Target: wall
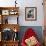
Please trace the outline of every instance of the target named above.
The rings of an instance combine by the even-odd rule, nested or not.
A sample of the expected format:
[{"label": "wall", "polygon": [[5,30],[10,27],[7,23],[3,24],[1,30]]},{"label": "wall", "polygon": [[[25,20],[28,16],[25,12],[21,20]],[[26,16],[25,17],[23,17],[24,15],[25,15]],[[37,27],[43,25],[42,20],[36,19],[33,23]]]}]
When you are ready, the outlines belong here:
[{"label": "wall", "polygon": [[[19,16],[20,14],[19,18],[19,22],[20,26],[43,26],[44,25],[43,20],[44,20],[43,9],[43,5],[42,4],[43,0],[20,0],[22,1],[18,0],[17,1],[18,4],[16,5],[19,6],[20,10],[19,8]],[[37,7],[37,20],[35,21],[25,21],[25,7]],[[14,1],[16,0],[8,0],[10,1],[6,0],[0,0],[0,6],[2,7],[6,6],[5,7],[9,6],[8,7],[12,6],[16,6],[15,5]]]},{"label": "wall", "polygon": [[[44,15],[43,17],[43,11],[42,0],[29,0],[31,1],[27,0],[26,2],[26,0],[21,3],[21,8],[20,9],[22,8],[22,10],[20,10],[20,14],[20,18],[19,19],[22,26],[24,25],[25,27],[25,25],[28,26],[43,26],[43,19]],[[25,16],[24,18],[25,14],[25,7],[37,7],[37,21],[25,21]],[[21,21],[20,19],[21,17]]]}]

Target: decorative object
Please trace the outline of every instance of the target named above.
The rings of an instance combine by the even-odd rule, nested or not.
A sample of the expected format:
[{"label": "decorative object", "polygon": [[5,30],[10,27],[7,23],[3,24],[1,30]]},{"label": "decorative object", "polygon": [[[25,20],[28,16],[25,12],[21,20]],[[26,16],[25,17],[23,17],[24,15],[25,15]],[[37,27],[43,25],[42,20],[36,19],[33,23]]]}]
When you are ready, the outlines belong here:
[{"label": "decorative object", "polygon": [[18,32],[15,32],[13,38],[14,42],[16,40],[18,40]]},{"label": "decorative object", "polygon": [[18,0],[15,0],[15,8],[17,3],[16,1]]},{"label": "decorative object", "polygon": [[15,27],[14,32],[17,32],[16,28]]},{"label": "decorative object", "polygon": [[26,7],[25,10],[25,20],[29,21],[33,21],[37,20],[37,8],[35,7]]},{"label": "decorative object", "polygon": [[14,15],[14,10],[11,10],[10,13],[10,15]]},{"label": "decorative object", "polygon": [[16,15],[18,12],[15,10],[10,10],[9,14],[12,15]]},{"label": "decorative object", "polygon": [[5,41],[12,40],[12,34],[13,34],[11,29],[10,28],[6,28],[3,30],[2,39],[3,40]]},{"label": "decorative object", "polygon": [[8,24],[8,16],[6,15],[4,16],[3,14],[2,23],[4,24]]},{"label": "decorative object", "polygon": [[9,10],[2,10],[2,15],[9,15]]},{"label": "decorative object", "polygon": [[9,18],[5,19],[5,24],[8,24],[8,19]]}]

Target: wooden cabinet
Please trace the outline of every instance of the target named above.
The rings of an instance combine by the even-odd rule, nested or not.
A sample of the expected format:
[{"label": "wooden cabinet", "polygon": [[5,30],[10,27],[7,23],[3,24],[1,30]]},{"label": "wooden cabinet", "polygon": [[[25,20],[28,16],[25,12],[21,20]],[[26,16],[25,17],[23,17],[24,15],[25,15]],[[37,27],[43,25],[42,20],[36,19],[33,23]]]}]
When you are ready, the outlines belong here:
[{"label": "wooden cabinet", "polygon": [[3,46],[18,46],[18,41],[6,41],[1,43],[3,43]]},{"label": "wooden cabinet", "polygon": [[[2,40],[0,41],[0,46],[18,46],[18,41],[19,41],[19,39],[17,39],[18,38],[18,32],[19,32],[18,16],[19,17],[19,7],[0,7],[0,32],[2,33],[0,35],[1,35],[1,38],[0,39]],[[11,18],[8,18],[11,17]],[[10,38],[10,37],[12,37]],[[5,34],[6,33],[6,34]],[[17,37],[17,38],[16,38]]]},{"label": "wooden cabinet", "polygon": [[[11,17],[13,18],[14,16],[14,20],[16,18],[16,25],[18,23],[18,19],[19,13],[19,7],[0,7],[0,18],[1,24],[7,24],[5,23],[9,24],[9,19],[11,22],[12,19],[8,17],[12,16]],[[15,20],[13,21],[15,22]],[[15,23],[14,23],[14,24],[15,24]]]},{"label": "wooden cabinet", "polygon": [[0,42],[0,46],[18,46],[18,42],[20,41],[7,41],[3,42]]}]

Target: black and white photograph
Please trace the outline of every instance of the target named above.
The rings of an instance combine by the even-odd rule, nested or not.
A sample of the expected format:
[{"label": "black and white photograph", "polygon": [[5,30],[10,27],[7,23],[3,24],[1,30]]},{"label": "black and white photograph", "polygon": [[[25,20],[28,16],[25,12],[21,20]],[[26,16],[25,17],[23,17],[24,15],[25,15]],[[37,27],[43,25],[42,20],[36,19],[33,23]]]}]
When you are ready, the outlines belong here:
[{"label": "black and white photograph", "polygon": [[35,7],[26,7],[25,10],[25,19],[31,21],[33,21],[37,19],[37,15],[36,11],[37,13],[37,8]]}]

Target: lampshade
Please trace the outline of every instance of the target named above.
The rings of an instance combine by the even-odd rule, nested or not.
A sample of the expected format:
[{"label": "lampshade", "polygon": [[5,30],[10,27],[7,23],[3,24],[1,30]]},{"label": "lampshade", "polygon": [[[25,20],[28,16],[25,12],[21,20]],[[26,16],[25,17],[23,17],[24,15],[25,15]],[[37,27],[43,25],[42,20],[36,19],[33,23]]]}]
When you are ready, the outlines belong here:
[{"label": "lampshade", "polygon": [[17,29],[15,27],[14,32],[17,32]]}]

